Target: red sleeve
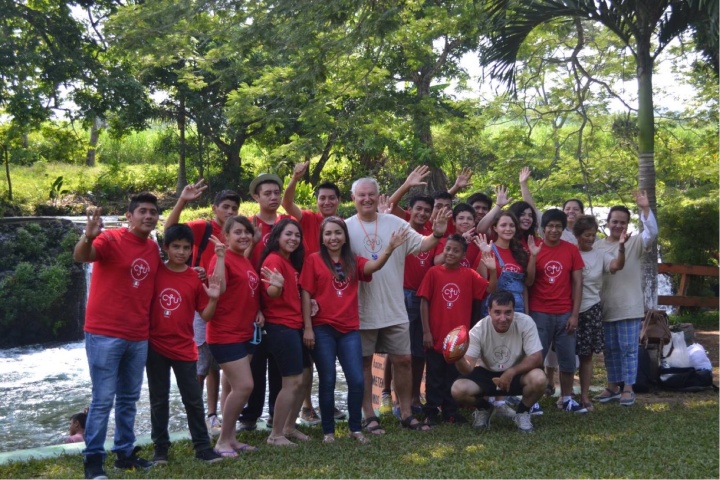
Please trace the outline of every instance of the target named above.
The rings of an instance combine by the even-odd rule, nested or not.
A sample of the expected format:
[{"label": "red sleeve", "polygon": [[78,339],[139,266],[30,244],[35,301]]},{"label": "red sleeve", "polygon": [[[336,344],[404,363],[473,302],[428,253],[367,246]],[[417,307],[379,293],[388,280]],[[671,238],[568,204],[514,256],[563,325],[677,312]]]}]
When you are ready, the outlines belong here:
[{"label": "red sleeve", "polygon": [[302,289],[308,292],[311,296],[315,296],[317,289],[315,271],[317,267],[317,259],[322,263],[322,259],[319,259],[317,254],[313,254],[308,256],[301,272],[299,281]]},{"label": "red sleeve", "polygon": [[112,237],[113,235],[112,231],[105,231],[98,235],[92,243],[92,247],[95,249],[96,255],[95,261],[101,261],[109,259],[112,255],[115,250],[112,246],[115,241]]},{"label": "red sleeve", "polygon": [[489,282],[484,278],[477,272],[471,269],[472,276],[473,294],[473,298],[478,300],[482,299],[485,295]]},{"label": "red sleeve", "polygon": [[425,276],[416,294],[417,296],[430,300],[432,296],[434,275],[436,267],[432,267]]},{"label": "red sleeve", "polygon": [[369,260],[361,256],[356,256],[356,267],[357,277],[359,281],[369,282],[372,281],[372,274],[364,274],[364,267]]},{"label": "red sleeve", "polygon": [[197,285],[195,299],[195,304],[197,312],[202,312],[207,306],[209,302],[209,297],[205,291],[203,282],[199,281],[198,280]]},{"label": "red sleeve", "polygon": [[443,237],[442,240],[441,238],[435,248],[433,255],[433,259],[434,261],[434,257],[443,253],[447,241],[447,237]]}]

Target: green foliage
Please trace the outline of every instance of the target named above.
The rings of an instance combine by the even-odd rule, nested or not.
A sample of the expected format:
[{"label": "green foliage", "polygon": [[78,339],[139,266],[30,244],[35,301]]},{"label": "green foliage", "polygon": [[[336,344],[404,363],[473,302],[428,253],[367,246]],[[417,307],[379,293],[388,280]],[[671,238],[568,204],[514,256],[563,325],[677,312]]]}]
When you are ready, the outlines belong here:
[{"label": "green foliage", "polygon": [[79,332],[72,330],[77,324],[76,317],[78,310],[74,302],[84,300],[84,291],[79,295],[69,287],[74,284],[79,285],[78,281],[83,275],[82,270],[73,266],[71,250],[80,235],[69,222],[51,222],[47,223],[26,223],[21,226],[6,224],[0,225],[0,297],[4,299],[0,304],[0,344],[7,346],[75,338]]}]

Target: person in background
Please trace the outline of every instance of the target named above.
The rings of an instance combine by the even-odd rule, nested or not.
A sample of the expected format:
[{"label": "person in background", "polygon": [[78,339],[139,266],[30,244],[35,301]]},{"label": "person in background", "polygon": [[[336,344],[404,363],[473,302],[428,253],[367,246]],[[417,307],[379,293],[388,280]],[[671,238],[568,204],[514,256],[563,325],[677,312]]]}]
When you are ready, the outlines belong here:
[{"label": "person in background", "polygon": [[136,455],[141,447],[135,447],[134,423],[137,409],[136,404],[140,396],[147,354],[150,320],[150,307],[153,297],[155,277],[161,264],[158,244],[149,237],[159,221],[159,212],[156,196],[143,192],[131,198],[126,215],[128,227],[104,231],[100,207],[88,214],[86,230],[74,247],[73,257],[76,262],[94,262],[85,321],[85,343],[92,386],[92,398],[86,422],[85,439],[86,447],[83,452],[85,478],[106,478],[104,467],[105,443],[110,412],[114,404],[115,416],[115,427],[113,451],[117,457],[114,464],[119,470],[149,469],[154,464]]},{"label": "person in background", "polygon": [[69,436],[63,438],[63,443],[73,443],[84,442],[84,435],[88,409],[87,408],[82,412],[76,413],[70,417]]}]

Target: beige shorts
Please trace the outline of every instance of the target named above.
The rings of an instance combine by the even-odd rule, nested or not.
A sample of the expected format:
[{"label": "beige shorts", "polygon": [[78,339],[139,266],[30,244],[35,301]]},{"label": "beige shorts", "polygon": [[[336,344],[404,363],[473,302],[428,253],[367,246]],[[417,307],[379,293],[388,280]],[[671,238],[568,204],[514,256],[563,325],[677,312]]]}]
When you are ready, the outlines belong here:
[{"label": "beige shorts", "polygon": [[409,323],[404,323],[378,329],[374,329],[360,330],[362,346],[362,355],[365,357],[373,355],[375,353],[385,353],[397,355],[410,355],[411,349]]}]

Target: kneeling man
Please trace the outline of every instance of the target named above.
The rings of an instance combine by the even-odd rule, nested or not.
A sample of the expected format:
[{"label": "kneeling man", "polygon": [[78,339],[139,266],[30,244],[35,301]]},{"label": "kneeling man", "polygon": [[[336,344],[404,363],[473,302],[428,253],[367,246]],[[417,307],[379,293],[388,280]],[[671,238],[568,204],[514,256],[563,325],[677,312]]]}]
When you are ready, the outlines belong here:
[{"label": "kneeling man", "polygon": [[488,428],[495,407],[485,398],[489,396],[523,395],[513,420],[522,432],[531,432],[533,428],[529,411],[534,403],[542,397],[547,379],[542,369],[543,360],[541,344],[535,323],[530,316],[514,311],[514,297],[512,293],[500,290],[489,297],[489,315],[478,322],[469,332],[469,347],[465,356],[455,364],[461,376],[452,386],[451,395],[460,404],[475,406],[473,426],[477,428]]}]

